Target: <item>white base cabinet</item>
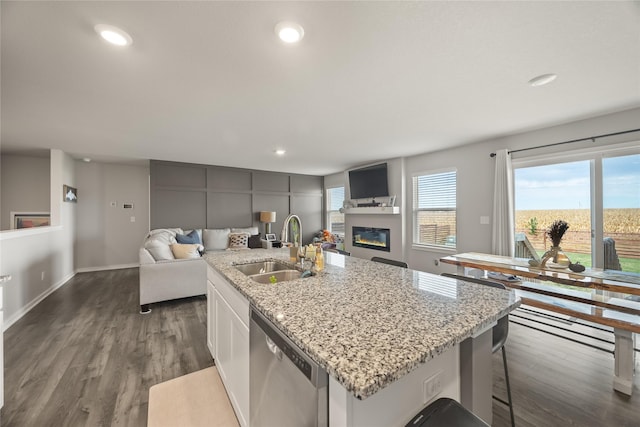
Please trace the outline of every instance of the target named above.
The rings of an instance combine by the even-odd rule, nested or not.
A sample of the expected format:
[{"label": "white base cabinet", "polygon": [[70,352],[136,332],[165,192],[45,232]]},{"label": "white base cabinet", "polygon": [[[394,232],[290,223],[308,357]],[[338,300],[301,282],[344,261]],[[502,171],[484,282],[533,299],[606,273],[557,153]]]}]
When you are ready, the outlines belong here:
[{"label": "white base cabinet", "polygon": [[216,366],[224,385],[241,427],[249,426],[249,304],[247,299],[215,271],[209,268],[208,299],[207,339],[209,348],[216,362]]},{"label": "white base cabinet", "polygon": [[212,282],[209,279],[207,282],[207,346],[211,355],[215,360],[215,307],[216,295],[215,288]]}]

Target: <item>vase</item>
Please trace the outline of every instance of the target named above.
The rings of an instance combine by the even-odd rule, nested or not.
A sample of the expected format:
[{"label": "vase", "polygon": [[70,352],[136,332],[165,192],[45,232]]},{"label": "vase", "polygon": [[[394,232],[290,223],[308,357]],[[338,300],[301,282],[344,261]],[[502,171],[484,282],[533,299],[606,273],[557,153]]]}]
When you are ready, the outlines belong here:
[{"label": "vase", "polygon": [[549,250],[543,255],[541,262],[541,266],[543,269],[549,260],[552,264],[554,265],[549,267],[563,268],[567,268],[571,263],[567,256],[562,250],[560,246],[551,246]]}]

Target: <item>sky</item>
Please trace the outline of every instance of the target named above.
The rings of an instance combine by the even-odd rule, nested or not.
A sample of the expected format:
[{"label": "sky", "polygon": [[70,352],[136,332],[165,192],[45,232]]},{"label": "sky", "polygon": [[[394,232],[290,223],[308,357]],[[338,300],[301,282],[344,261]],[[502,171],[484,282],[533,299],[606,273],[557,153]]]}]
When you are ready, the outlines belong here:
[{"label": "sky", "polygon": [[[590,209],[590,161],[575,162],[516,169],[514,170],[515,210]],[[603,159],[603,198],[604,208],[640,208],[640,154]]]}]

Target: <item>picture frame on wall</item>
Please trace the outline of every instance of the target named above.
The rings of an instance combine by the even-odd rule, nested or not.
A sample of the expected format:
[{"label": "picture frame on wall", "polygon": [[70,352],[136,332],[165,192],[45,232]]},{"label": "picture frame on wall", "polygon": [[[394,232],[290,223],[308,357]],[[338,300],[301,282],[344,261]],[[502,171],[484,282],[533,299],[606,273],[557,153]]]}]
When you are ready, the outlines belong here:
[{"label": "picture frame on wall", "polygon": [[63,201],[66,202],[70,202],[77,203],[77,189],[69,186],[67,185],[63,185]]},{"label": "picture frame on wall", "polygon": [[10,216],[11,220],[10,229],[19,229],[32,228],[46,226],[50,226],[50,212],[15,212],[11,211]]}]

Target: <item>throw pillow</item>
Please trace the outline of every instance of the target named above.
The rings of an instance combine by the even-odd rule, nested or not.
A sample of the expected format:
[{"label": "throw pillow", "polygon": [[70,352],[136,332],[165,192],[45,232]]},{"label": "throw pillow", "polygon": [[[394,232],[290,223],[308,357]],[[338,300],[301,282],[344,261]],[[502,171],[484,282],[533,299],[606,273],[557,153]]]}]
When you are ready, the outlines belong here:
[{"label": "throw pillow", "polygon": [[261,235],[259,232],[258,234],[250,236],[248,240],[248,247],[252,249],[258,248],[262,248]]},{"label": "throw pillow", "polygon": [[176,259],[182,259],[199,258],[200,254],[198,250],[200,246],[199,244],[182,244],[179,243],[170,245],[171,250]]},{"label": "throw pillow", "polygon": [[229,233],[229,249],[235,250],[240,249],[248,249],[248,242],[250,235],[247,233]]},{"label": "throw pillow", "polygon": [[219,250],[225,250],[228,246],[230,230],[231,229],[227,228],[222,229],[203,229],[203,243],[206,251]]},{"label": "throw pillow", "polygon": [[176,237],[177,243],[186,244],[201,244],[200,236],[198,234],[196,230],[194,230],[189,233],[185,235],[183,234],[176,234]]},{"label": "throw pillow", "polygon": [[167,260],[171,260],[175,258],[171,250],[169,245],[175,243],[175,239],[173,242],[168,242],[164,239],[157,236],[153,236],[155,237],[150,238],[145,242],[144,246],[151,254],[156,261]]}]

